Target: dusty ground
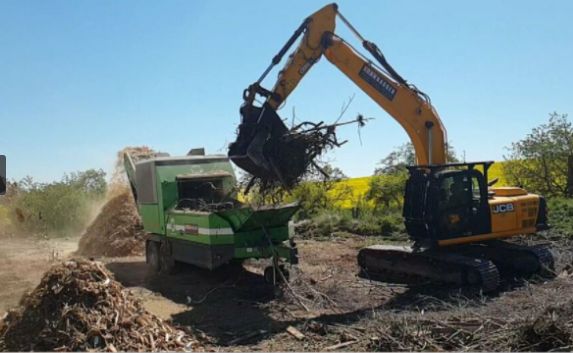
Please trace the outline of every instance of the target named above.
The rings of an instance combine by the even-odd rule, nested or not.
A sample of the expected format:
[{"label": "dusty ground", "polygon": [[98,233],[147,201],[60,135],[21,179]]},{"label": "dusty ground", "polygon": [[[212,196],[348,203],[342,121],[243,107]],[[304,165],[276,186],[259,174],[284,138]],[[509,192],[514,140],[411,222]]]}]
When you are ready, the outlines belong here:
[{"label": "dusty ground", "polygon": [[[563,272],[558,278],[548,281],[537,279],[505,284],[499,293],[485,296],[476,291],[444,287],[426,286],[410,287],[373,283],[357,277],[356,253],[369,240],[353,236],[327,241],[302,240],[298,242],[301,262],[298,268],[292,270],[290,286],[278,291],[265,283],[262,277],[265,262],[251,261],[242,267],[232,266],[213,272],[184,266],[177,275],[161,278],[148,272],[143,257],[109,258],[103,260],[119,281],[141,298],[149,311],[178,325],[189,326],[201,337],[206,347],[227,350],[322,350],[342,342],[351,343],[336,350],[380,350],[378,326],[389,319],[410,318],[448,322],[470,317],[482,322],[495,322],[495,317],[516,321],[535,314],[549,302],[559,302],[572,298],[573,279],[568,272]],[[69,254],[74,250],[74,241],[45,242],[8,240],[0,245],[0,283],[7,284],[0,288],[0,312],[15,305],[24,291],[33,287],[51,261]],[[568,266],[571,273],[571,250],[569,245],[560,244],[560,270]],[[294,326],[306,336],[301,341],[286,332],[288,326]]]},{"label": "dusty ground", "polygon": [[9,309],[17,305],[21,297],[24,292],[32,289],[38,284],[41,277],[46,270],[54,263],[70,255],[77,247],[77,239],[69,238],[65,238],[48,240],[31,237],[7,236],[0,236],[0,316]]},{"label": "dusty ground", "polygon": [[[384,322],[387,318],[444,321],[474,318],[481,322],[497,317],[517,321],[536,314],[551,301],[558,302],[572,298],[573,278],[566,272],[558,278],[548,281],[538,278],[503,284],[501,292],[486,296],[475,290],[461,290],[449,287],[422,286],[414,287],[373,283],[357,277],[358,269],[356,258],[358,250],[372,240],[352,236],[328,241],[298,241],[301,262],[297,269],[292,269],[290,286],[278,292],[263,282],[262,271],[267,263],[254,261],[247,263],[241,268],[229,267],[213,273],[188,267],[182,268],[180,274],[166,278],[159,278],[148,273],[143,258],[137,257],[107,260],[107,266],[116,276],[118,280],[142,297],[148,310],[165,319],[171,318],[176,324],[190,326],[202,337],[209,348],[227,350],[322,350],[342,342],[355,342],[337,350],[375,350],[383,348],[377,346],[377,323]],[[561,269],[571,262],[571,248],[560,246]],[[307,337],[299,341],[285,331],[288,326],[294,326]]]}]

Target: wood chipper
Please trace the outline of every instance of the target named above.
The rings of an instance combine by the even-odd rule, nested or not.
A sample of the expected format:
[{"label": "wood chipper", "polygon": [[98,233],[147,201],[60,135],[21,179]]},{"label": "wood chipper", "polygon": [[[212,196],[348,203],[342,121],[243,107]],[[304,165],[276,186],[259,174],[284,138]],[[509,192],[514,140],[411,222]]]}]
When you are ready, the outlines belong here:
[{"label": "wood chipper", "polygon": [[153,270],[162,273],[172,273],[177,262],[186,263],[211,270],[230,263],[252,258],[272,258],[272,265],[265,269],[265,279],[272,283],[282,279],[288,279],[288,273],[283,264],[297,264],[297,248],[291,237],[293,230],[290,220],[298,208],[297,204],[269,207],[253,208],[237,200],[237,182],[229,159],[223,155],[205,155],[203,149],[196,149],[182,157],[171,157],[165,154],[157,155],[152,158],[137,160],[128,153],[124,153],[124,165],[144,228],[149,235],[146,241],[146,261]]}]

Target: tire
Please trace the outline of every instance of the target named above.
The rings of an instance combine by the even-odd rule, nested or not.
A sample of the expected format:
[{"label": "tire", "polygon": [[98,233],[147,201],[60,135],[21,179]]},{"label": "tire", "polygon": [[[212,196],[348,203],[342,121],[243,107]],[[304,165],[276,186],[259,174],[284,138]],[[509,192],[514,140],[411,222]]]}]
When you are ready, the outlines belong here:
[{"label": "tire", "polygon": [[266,283],[269,284],[274,285],[275,274],[273,266],[269,266],[264,269],[264,278]]},{"label": "tire", "polygon": [[[283,266],[285,265],[280,265],[277,272],[275,272],[275,268],[273,266],[269,266],[265,268],[264,273],[264,277],[265,281],[269,284],[274,284],[281,283],[285,281],[288,282],[290,278],[290,276],[289,271]],[[282,277],[281,275],[278,271],[282,272]],[[274,280],[276,280],[276,283],[274,283]]]},{"label": "tire", "polygon": [[284,266],[286,265],[280,265],[279,267],[279,271],[281,272],[283,276],[281,276],[279,275],[281,279],[282,282],[284,276],[284,281],[289,282],[290,280],[290,274],[289,270]]},{"label": "tire", "polygon": [[176,264],[172,256],[171,247],[170,243],[166,240],[162,240],[159,247],[159,251],[160,273],[163,274],[170,275],[175,273]]},{"label": "tire", "polygon": [[159,244],[157,242],[153,241],[147,241],[146,244],[146,262],[150,269],[152,271],[155,273],[159,273],[160,271],[159,248]]}]

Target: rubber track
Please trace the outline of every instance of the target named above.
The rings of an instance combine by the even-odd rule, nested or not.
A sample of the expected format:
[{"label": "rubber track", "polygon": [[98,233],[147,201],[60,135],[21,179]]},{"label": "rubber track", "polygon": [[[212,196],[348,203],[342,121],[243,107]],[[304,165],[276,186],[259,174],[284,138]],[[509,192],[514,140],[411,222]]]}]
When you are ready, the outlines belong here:
[{"label": "rubber track", "polygon": [[[453,253],[447,253],[443,251],[438,254],[442,260],[450,261],[453,263],[457,262],[458,266],[461,265],[466,267],[466,271],[471,269],[475,271],[479,274],[480,281],[479,285],[484,292],[490,292],[496,290],[500,283],[500,275],[498,269],[492,261],[485,259],[480,259]],[[463,283],[467,285],[475,285],[470,283]]]},{"label": "rubber track", "polygon": [[536,259],[537,263],[537,271],[528,274],[539,274],[545,276],[550,276],[554,274],[554,258],[552,253],[547,245],[542,245],[528,246],[511,243],[503,241],[496,241],[489,244],[488,243],[488,247],[495,251],[496,248],[507,249],[511,251],[520,252],[533,255]]},{"label": "rubber track", "polygon": [[548,246],[540,245],[529,248],[531,252],[533,252],[537,258],[539,262],[540,268],[540,274],[548,276],[554,275],[555,267],[554,258]]},{"label": "rubber track", "polygon": [[480,265],[478,271],[480,272],[481,282],[482,280],[481,287],[484,292],[489,292],[493,291],[497,289],[500,283],[500,275],[498,270],[494,263],[490,261],[486,261]]},{"label": "rubber track", "polygon": [[[465,256],[460,254],[448,252],[443,250],[439,251],[429,251],[413,253],[403,252],[398,252],[394,250],[388,251],[383,249],[365,248],[359,253],[358,260],[360,266],[362,270],[361,277],[370,279],[383,281],[389,279],[402,283],[410,283],[414,280],[418,281],[422,280],[453,284],[462,286],[467,285],[478,285],[485,292],[494,291],[499,285],[500,276],[497,268],[490,260]],[[394,257],[402,261],[406,258],[411,257],[411,261],[417,263],[424,262],[426,267],[431,269],[433,276],[425,276],[418,274],[408,272],[405,266],[380,267],[372,268],[365,268],[365,263],[373,263],[374,257],[387,259]],[[467,274],[471,272],[478,275],[479,283],[467,283]],[[456,280],[452,280],[451,273],[460,273]],[[372,261],[364,261],[364,256],[369,256]],[[386,263],[389,261],[381,261],[376,264],[382,266],[382,263]],[[437,277],[441,279],[431,278]]]}]

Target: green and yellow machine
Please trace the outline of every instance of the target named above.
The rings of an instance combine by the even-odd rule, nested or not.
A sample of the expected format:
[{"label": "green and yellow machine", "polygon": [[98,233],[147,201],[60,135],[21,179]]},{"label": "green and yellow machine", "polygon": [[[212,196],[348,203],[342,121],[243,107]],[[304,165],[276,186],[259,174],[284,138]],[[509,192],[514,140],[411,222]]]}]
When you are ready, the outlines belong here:
[{"label": "green and yellow machine", "polygon": [[165,154],[159,154],[151,158],[138,160],[126,152],[124,156],[124,166],[142,221],[144,229],[149,235],[146,241],[146,261],[153,270],[162,273],[172,273],[177,262],[186,263],[211,270],[230,263],[252,258],[272,258],[272,265],[265,270],[265,278],[273,283],[288,275],[282,263],[297,264],[297,249],[291,237],[293,230],[290,221],[299,206],[292,204],[282,206],[253,208],[238,201],[237,181],[228,157],[223,155],[205,155],[204,149],[193,149],[187,156],[171,157]]}]

